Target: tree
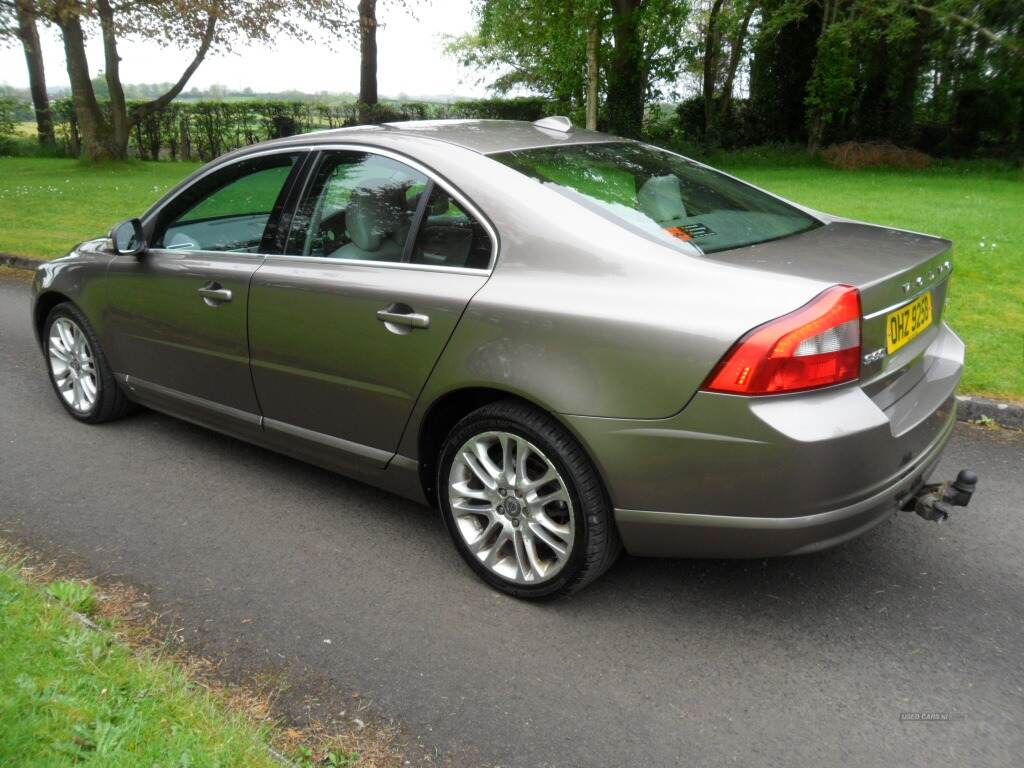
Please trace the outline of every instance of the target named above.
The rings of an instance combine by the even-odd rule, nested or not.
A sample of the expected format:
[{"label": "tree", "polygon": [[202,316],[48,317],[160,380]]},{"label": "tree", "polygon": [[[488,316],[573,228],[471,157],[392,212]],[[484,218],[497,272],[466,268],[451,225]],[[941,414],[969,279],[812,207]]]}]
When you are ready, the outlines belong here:
[{"label": "tree", "polygon": [[360,80],[359,103],[363,105],[376,105],[378,101],[377,82],[377,48],[376,37],[377,27],[376,10],[377,0],[359,0],[358,10],[359,22],[360,66]]},{"label": "tree", "polygon": [[627,137],[639,137],[642,129],[644,107],[647,94],[647,63],[644,59],[640,21],[644,0],[613,0],[612,28],[613,50],[609,64],[607,102],[609,130]]},{"label": "tree", "polygon": [[[600,48],[603,24],[607,9],[605,0],[577,0],[571,3],[560,0],[477,0],[474,9],[477,19],[476,32],[451,42],[449,49],[463,64],[496,76],[490,83],[491,89],[500,95],[522,88],[570,105],[574,109],[582,109],[587,87],[587,30],[595,26],[599,27],[598,44]],[[595,57],[600,61],[602,51],[596,50]]]},{"label": "tree", "polygon": [[[355,27],[357,32],[360,51],[360,87],[358,100],[361,122],[372,122],[374,115],[373,107],[378,104],[378,91],[377,76],[378,60],[376,35],[379,27],[377,16],[377,0],[359,0],[357,10],[357,21]],[[408,0],[393,0],[406,11],[410,10]]]},{"label": "tree", "polygon": [[703,41],[702,74],[702,92],[705,122],[704,129],[705,141],[710,144],[718,144],[720,127],[728,117],[732,103],[734,82],[740,64],[747,52],[746,44],[751,20],[759,5],[757,0],[712,0],[707,16]]},{"label": "tree", "polygon": [[751,43],[749,111],[756,125],[748,126],[751,136],[758,141],[793,143],[806,143],[807,126],[805,101],[808,83],[813,73],[817,42],[820,31],[820,6],[800,0],[761,0],[757,30],[753,35]]},{"label": "tree", "polygon": [[681,30],[689,11],[689,3],[674,0],[477,0],[474,9],[478,19],[475,33],[453,41],[448,50],[466,64],[488,73],[499,72],[489,85],[500,95],[522,87],[566,104],[573,112],[584,115],[587,127],[596,127],[600,112],[598,103],[604,94],[608,126],[622,135],[639,136],[645,104],[658,93],[661,82],[674,80],[682,50]]},{"label": "tree", "polygon": [[1,0],[0,5],[0,38],[17,38],[23,47],[28,72],[30,89],[36,121],[38,141],[44,145],[53,145],[55,141],[52,115],[46,86],[45,71],[40,44],[36,11],[32,0]]},{"label": "tree", "polygon": [[[291,13],[284,17],[279,0],[75,0],[35,0],[35,10],[56,25],[62,37],[77,123],[81,136],[83,154],[90,159],[125,158],[131,129],[147,117],[163,108],[180,93],[211,49],[226,49],[240,38],[270,42],[277,34],[294,34],[302,31],[302,20],[313,20],[328,29],[352,23],[347,9],[340,9],[333,0],[294,0],[288,7]],[[176,82],[158,97],[128,108],[120,72],[119,39],[124,35],[151,40],[155,46],[173,46],[194,49],[193,57]],[[104,54],[104,77],[109,95],[109,103],[101,104],[91,81],[86,51],[87,33],[100,33]]]}]

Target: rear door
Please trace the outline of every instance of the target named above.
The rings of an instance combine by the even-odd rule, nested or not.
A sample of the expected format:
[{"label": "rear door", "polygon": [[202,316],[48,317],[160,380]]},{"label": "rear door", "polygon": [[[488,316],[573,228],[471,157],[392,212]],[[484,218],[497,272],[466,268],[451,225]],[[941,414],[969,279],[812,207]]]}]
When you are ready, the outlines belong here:
[{"label": "rear door", "polygon": [[270,255],[253,277],[250,299],[250,335],[253,377],[264,418],[265,439],[286,450],[322,464],[349,471],[383,466],[392,456],[416,399],[470,299],[487,281],[496,246],[492,229],[467,201],[436,183],[427,170],[407,159],[388,153],[357,148],[326,151],[319,156],[296,211],[284,255]]},{"label": "rear door", "polygon": [[113,342],[112,362],[136,397],[150,405],[226,431],[256,434],[259,428],[259,412],[249,367],[247,312],[250,280],[267,252],[276,248],[279,216],[303,154],[290,149],[241,160],[216,169],[191,184],[147,220],[151,248],[140,256],[117,256],[109,266],[107,323]]}]

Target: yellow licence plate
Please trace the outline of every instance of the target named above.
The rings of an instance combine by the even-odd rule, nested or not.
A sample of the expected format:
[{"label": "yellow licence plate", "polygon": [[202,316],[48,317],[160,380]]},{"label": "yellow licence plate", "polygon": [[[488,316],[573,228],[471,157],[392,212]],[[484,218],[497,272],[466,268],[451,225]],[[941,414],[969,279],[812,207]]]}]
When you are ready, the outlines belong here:
[{"label": "yellow licence plate", "polygon": [[888,314],[886,318],[886,334],[887,352],[891,354],[904,346],[921,333],[932,324],[932,301],[931,292],[924,294],[909,304]]}]

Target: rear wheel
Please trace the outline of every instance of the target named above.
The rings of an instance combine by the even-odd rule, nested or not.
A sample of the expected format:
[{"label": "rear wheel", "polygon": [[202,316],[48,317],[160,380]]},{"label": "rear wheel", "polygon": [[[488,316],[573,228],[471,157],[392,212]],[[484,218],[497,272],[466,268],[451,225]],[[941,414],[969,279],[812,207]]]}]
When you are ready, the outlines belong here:
[{"label": "rear wheel", "polygon": [[529,598],[548,598],[578,590],[598,577],[611,565],[621,548],[609,503],[596,471],[578,442],[550,416],[526,404],[511,400],[490,404],[466,416],[452,429],[442,448],[437,481],[440,508],[455,545],[468,564],[489,584],[513,596]]},{"label": "rear wheel", "polygon": [[53,307],[44,324],[43,340],[49,377],[60,402],[68,413],[78,420],[87,423],[100,423],[120,417],[129,410],[130,404],[114,378],[96,336],[82,312],[71,303],[66,302]]}]

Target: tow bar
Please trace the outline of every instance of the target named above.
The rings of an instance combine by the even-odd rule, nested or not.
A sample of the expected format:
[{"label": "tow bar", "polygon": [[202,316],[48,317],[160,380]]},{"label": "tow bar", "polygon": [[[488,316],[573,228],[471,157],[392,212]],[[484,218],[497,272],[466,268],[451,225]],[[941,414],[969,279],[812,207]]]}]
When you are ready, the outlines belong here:
[{"label": "tow bar", "polygon": [[901,506],[901,510],[914,512],[925,520],[941,522],[947,519],[953,511],[953,507],[967,507],[976,488],[978,480],[977,474],[973,470],[962,469],[952,483],[947,482],[923,485],[916,490]]}]

